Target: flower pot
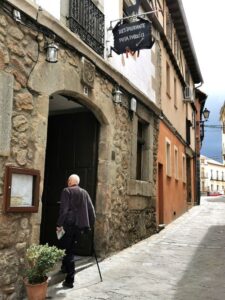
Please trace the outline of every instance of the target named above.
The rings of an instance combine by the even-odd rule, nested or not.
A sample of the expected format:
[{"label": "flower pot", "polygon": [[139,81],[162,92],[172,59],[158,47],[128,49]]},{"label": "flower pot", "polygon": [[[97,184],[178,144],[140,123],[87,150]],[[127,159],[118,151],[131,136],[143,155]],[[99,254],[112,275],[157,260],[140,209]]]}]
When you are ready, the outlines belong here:
[{"label": "flower pot", "polygon": [[37,284],[32,284],[28,283],[26,279],[24,281],[26,289],[28,300],[42,300],[46,299],[46,298],[48,283],[47,278],[45,282]]}]

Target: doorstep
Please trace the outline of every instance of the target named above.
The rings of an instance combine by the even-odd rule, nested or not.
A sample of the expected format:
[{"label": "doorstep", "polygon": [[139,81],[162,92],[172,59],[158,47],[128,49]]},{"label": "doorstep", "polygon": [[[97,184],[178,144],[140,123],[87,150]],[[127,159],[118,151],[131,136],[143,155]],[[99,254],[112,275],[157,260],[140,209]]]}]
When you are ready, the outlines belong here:
[{"label": "doorstep", "polygon": [[[90,256],[84,257],[79,256],[75,256],[75,267],[76,273],[77,273],[95,264],[96,264],[96,262],[95,257]],[[59,262],[55,267],[53,271],[49,272],[48,275],[49,280],[48,282],[48,286],[54,285],[58,283],[63,281],[65,278],[65,274],[61,272],[61,262]]]}]

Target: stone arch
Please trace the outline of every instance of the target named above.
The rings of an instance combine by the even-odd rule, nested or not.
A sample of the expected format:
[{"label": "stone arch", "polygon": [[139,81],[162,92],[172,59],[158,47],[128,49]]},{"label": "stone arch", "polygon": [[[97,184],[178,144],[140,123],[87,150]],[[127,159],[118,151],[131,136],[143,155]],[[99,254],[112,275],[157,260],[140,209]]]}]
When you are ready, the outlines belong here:
[{"label": "stone arch", "polygon": [[[113,121],[115,117],[113,102],[108,100],[111,94],[107,96],[105,93],[97,93],[100,89],[100,83],[96,82],[93,90],[89,89],[90,94],[88,96],[84,94],[84,85],[82,84],[79,72],[73,66],[59,62],[56,64],[49,64],[45,62],[38,62],[31,74],[29,78],[28,87],[37,97],[39,105],[39,114],[45,118],[47,123],[49,110],[48,112],[49,99],[52,95],[61,94],[76,101],[87,108],[93,113],[100,124],[99,146],[98,157],[98,165],[96,189],[96,208],[97,220],[95,228],[95,234],[96,250],[99,252],[103,252],[104,245],[108,245],[107,240],[108,222],[111,204],[110,205],[111,183],[112,181],[110,177],[111,162],[113,127]],[[45,157],[45,149],[43,146],[42,153],[42,157]],[[46,127],[46,134],[47,132],[47,125]]]}]

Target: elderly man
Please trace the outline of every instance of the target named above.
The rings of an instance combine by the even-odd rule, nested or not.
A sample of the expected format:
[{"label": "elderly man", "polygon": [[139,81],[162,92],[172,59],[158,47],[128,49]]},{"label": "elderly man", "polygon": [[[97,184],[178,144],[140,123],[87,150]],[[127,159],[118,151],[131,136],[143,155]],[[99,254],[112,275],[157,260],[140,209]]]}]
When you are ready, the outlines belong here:
[{"label": "elderly man", "polygon": [[66,277],[63,283],[64,287],[72,288],[73,287],[75,271],[74,252],[74,243],[76,239],[76,234],[77,230],[84,229],[88,229],[93,227],[95,219],[95,211],[90,197],[87,191],[79,187],[80,178],[77,174],[72,174],[68,179],[68,187],[63,189],[60,200],[60,209],[59,216],[56,229],[58,234],[63,230],[66,232],[60,240],[61,245],[65,250],[66,255],[64,256],[62,264],[62,271],[66,272]]}]

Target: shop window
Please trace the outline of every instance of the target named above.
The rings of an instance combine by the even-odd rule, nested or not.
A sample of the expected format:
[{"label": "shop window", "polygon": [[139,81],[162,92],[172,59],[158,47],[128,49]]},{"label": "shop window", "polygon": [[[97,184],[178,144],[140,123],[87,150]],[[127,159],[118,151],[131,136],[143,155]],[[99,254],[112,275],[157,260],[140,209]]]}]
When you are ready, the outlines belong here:
[{"label": "shop window", "polygon": [[139,120],[138,119],[137,136],[137,148],[136,167],[136,179],[139,180],[144,180],[143,170],[144,166],[144,157],[146,145],[146,137],[147,125],[141,121]]},{"label": "shop window", "polygon": [[154,126],[154,119],[153,115],[142,107],[138,106],[137,114],[134,117],[132,123],[132,132],[131,155],[131,176],[129,181],[128,179],[128,191],[129,195],[150,196],[152,192],[151,184],[150,184],[153,180],[153,161],[154,159],[153,154],[154,144],[153,146]]}]

